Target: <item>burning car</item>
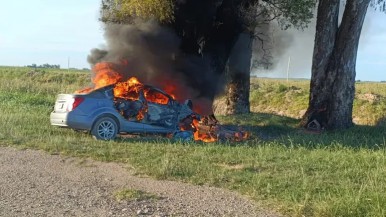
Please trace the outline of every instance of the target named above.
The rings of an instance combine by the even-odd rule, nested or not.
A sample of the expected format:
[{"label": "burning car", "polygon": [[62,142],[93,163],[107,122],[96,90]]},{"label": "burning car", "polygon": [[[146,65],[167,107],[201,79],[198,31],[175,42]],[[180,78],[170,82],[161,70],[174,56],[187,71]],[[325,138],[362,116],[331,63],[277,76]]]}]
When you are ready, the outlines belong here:
[{"label": "burning car", "polygon": [[173,134],[174,136],[186,139],[193,138],[193,127],[184,127],[180,124],[191,125],[193,120],[199,119],[199,116],[193,112],[191,100],[187,100],[183,103],[179,103],[172,96],[158,88],[140,83],[134,76],[126,82],[120,82],[112,84],[93,90],[83,90],[73,94],[59,94],[56,101],[53,111],[50,116],[51,125],[66,127],[81,130],[88,130],[96,139],[105,140],[110,140],[115,138],[118,134],[123,132],[130,133],[150,133]]},{"label": "burning car", "polygon": [[202,117],[193,110],[193,104],[191,100],[186,100],[182,103],[174,98],[174,95],[153,86],[143,84],[135,77],[124,80],[114,64],[106,62],[102,62],[95,65],[93,69],[94,77],[92,80],[94,86],[90,88],[86,88],[73,94],[58,94],[54,108],[50,116],[51,125],[65,127],[80,130],[85,130],[91,133],[96,139],[105,140],[109,140],[114,139],[119,133],[140,133],[144,134],[155,133],[172,135],[176,138],[184,140],[193,139],[197,141],[212,142],[223,140],[242,141],[248,138],[248,133],[241,130],[230,130],[220,125],[214,115],[206,116]]}]

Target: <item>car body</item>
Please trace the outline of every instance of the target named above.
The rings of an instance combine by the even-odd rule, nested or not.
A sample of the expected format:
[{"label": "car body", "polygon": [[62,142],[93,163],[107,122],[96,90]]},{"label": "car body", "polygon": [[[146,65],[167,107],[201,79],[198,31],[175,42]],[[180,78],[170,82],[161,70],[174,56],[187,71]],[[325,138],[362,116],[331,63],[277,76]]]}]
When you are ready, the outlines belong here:
[{"label": "car body", "polygon": [[[148,85],[143,85],[139,91],[136,99],[128,99],[118,98],[114,96],[114,89],[115,85],[110,85],[105,87],[94,90],[88,93],[74,94],[58,94],[54,108],[50,115],[50,119],[51,125],[75,129],[89,131],[97,139],[107,140],[114,139],[118,133],[149,133],[176,134],[180,133],[179,123],[186,118],[190,116],[197,116],[192,110],[192,105],[190,100],[186,100],[183,104],[173,99],[170,95],[159,89]],[[163,98],[162,104],[158,102],[153,97]],[[151,97],[147,97],[148,93],[152,93]],[[185,138],[187,134],[185,131],[183,134]]]}]

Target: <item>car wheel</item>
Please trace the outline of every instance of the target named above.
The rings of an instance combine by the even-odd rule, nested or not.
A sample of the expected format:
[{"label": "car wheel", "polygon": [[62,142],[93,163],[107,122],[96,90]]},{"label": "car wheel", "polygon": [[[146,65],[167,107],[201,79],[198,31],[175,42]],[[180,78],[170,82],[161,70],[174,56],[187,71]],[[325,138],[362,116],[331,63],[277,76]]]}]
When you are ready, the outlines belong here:
[{"label": "car wheel", "polygon": [[174,122],[172,118],[169,118],[164,120],[164,126],[165,124],[168,128],[169,127],[173,126]]},{"label": "car wheel", "polygon": [[118,127],[117,123],[113,118],[109,117],[103,117],[99,119],[98,119],[93,126],[91,133],[95,139],[100,140],[114,140],[118,132]]}]

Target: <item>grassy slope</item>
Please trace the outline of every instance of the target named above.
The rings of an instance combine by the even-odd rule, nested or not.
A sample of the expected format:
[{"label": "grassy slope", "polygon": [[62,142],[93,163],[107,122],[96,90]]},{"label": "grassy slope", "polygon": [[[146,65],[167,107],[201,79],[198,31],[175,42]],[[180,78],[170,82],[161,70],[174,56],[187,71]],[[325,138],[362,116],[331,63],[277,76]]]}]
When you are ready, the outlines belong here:
[{"label": "grassy slope", "polygon": [[[386,216],[386,172],[385,137],[386,129],[384,125],[372,126],[358,126],[346,131],[325,133],[320,135],[308,134],[296,128],[297,120],[293,118],[271,114],[265,112],[281,112],[297,117],[299,110],[306,108],[307,94],[307,81],[291,82],[289,86],[295,86],[288,89],[285,82],[270,80],[254,80],[251,97],[252,107],[261,113],[228,117],[221,117],[222,123],[238,123],[252,132],[252,139],[244,143],[216,143],[212,144],[194,143],[182,143],[154,137],[123,139],[111,142],[94,141],[89,135],[71,130],[49,126],[49,116],[57,93],[73,91],[87,85],[90,75],[84,72],[70,72],[55,70],[31,73],[29,69],[0,67],[0,137],[0,145],[8,145],[24,148],[36,148],[51,152],[83,157],[92,157],[99,160],[110,161],[127,162],[134,166],[138,174],[146,174],[157,178],[180,180],[197,184],[208,184],[234,190],[264,203],[269,209],[273,208],[292,216]],[[374,119],[385,114],[383,101],[371,103],[355,101],[356,109],[354,113],[362,115],[368,113]],[[357,86],[358,92],[365,93],[371,92],[381,95],[386,93],[386,84],[363,84]],[[266,100],[268,94],[272,100]],[[378,122],[371,119],[372,124]],[[282,109],[285,104],[286,111]]]},{"label": "grassy slope", "polygon": [[[299,80],[286,82],[285,80],[259,79],[253,78],[251,84],[251,110],[254,112],[264,112],[278,114],[296,118],[300,118],[307,108],[309,92],[309,81],[305,80]],[[385,116],[386,112],[386,83],[380,83],[360,82],[356,84],[356,96],[354,103],[353,114],[354,120],[357,124],[374,125],[379,124]],[[373,101],[371,97],[376,97]]]}]

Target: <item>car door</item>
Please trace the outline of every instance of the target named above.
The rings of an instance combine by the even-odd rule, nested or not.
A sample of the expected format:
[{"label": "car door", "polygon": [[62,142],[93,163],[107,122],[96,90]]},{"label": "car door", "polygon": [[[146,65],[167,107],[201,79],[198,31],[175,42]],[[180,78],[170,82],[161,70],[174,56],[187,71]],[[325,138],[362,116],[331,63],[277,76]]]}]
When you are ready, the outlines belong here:
[{"label": "car door", "polygon": [[147,118],[148,122],[153,125],[157,125],[167,127],[175,127],[177,124],[177,117],[178,115],[176,107],[176,102],[171,97],[160,91],[156,89],[149,88],[144,90],[144,95],[148,105]]}]

